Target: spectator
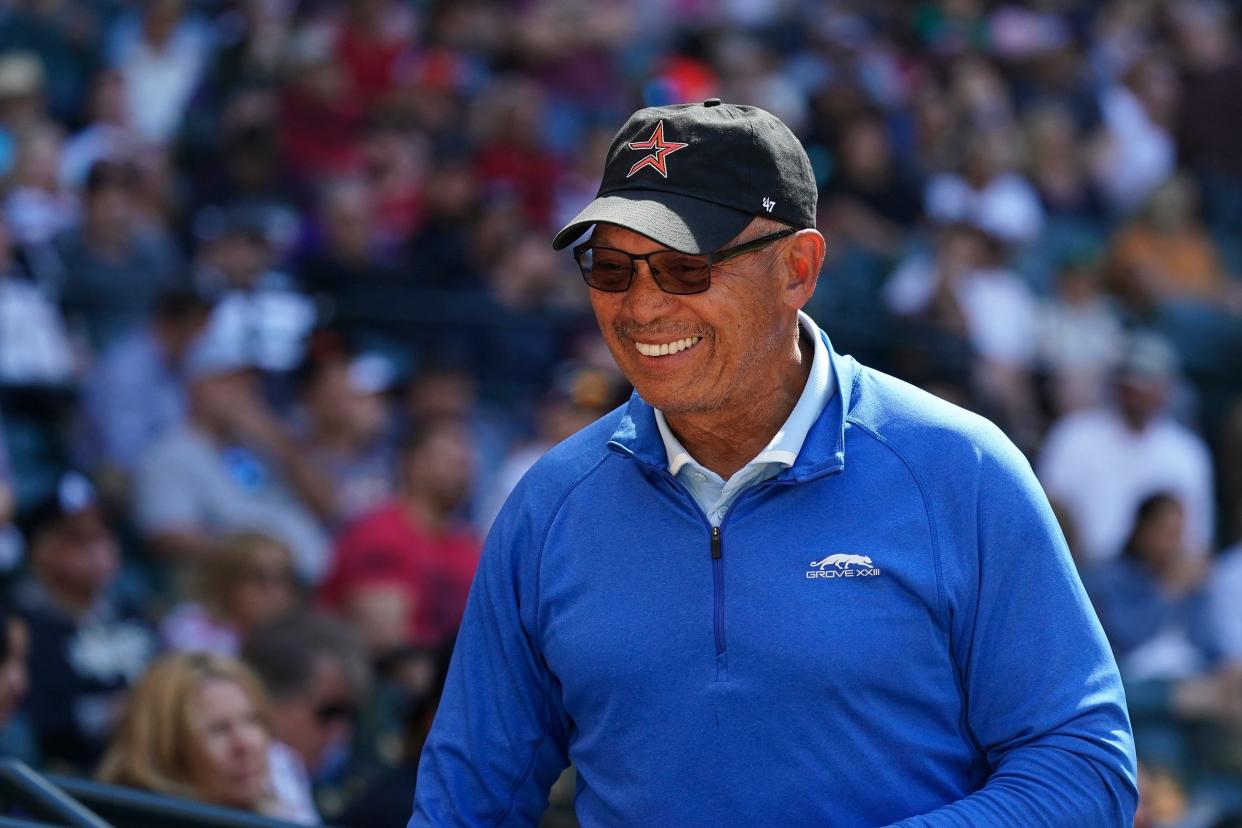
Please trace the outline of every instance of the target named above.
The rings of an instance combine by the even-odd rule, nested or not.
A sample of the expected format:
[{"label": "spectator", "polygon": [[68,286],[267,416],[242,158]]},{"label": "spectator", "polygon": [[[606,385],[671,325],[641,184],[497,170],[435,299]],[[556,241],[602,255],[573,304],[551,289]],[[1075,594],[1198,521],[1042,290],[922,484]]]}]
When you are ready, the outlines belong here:
[{"label": "spectator", "polygon": [[0,573],[10,573],[20,562],[24,545],[24,539],[13,521],[16,514],[17,500],[8,455],[7,447],[3,438],[6,434],[3,416],[0,416]]},{"label": "spectator", "polygon": [[487,93],[493,100],[476,109],[479,153],[474,165],[486,190],[511,196],[521,211],[524,219],[538,226],[546,225],[551,213],[556,187],[561,174],[560,165],[547,149],[543,128],[547,117],[545,96],[537,85],[524,80],[510,79],[492,87]]},{"label": "spectator", "polygon": [[103,69],[95,77],[92,85],[87,125],[77,132],[66,142],[59,173],[62,184],[75,189],[83,186],[92,167],[100,161],[120,162],[139,154],[140,140],[129,127],[126,105],[124,79],[115,69]]},{"label": "spectator", "polygon": [[403,828],[408,824],[411,796],[416,784],[419,760],[441,696],[452,648],[451,644],[432,651],[419,651],[408,656],[407,665],[417,671],[417,681],[406,682],[408,694],[402,716],[401,752],[397,763],[382,773],[349,801],[336,821],[341,825],[374,828]]},{"label": "spectator", "polygon": [[839,169],[829,181],[822,196],[827,230],[846,243],[859,246],[874,255],[890,260],[898,256],[906,242],[906,235],[921,216],[921,207],[918,189],[893,153],[887,125],[879,112],[866,111],[857,115],[841,127],[838,151]]},{"label": "spectator", "polygon": [[244,0],[239,6],[237,18],[233,20],[233,26],[215,54],[209,84],[216,95],[225,98],[247,89],[269,89],[275,87],[294,9],[292,4],[268,2],[264,0]]},{"label": "spectator", "polygon": [[408,281],[408,276],[391,261],[383,258],[377,228],[373,225],[370,205],[371,191],[363,181],[351,179],[332,182],[323,188],[318,204],[317,239],[314,251],[305,258],[301,267],[301,275],[308,287],[342,301],[353,288],[371,288],[397,285]]},{"label": "spectator", "polygon": [[409,259],[413,264],[418,283],[426,287],[464,292],[480,289],[479,261],[471,255],[470,226],[478,212],[479,189],[474,168],[461,157],[442,157],[436,159],[428,171],[424,194],[424,222],[411,237]]},{"label": "spectator", "polygon": [[1216,229],[1236,228],[1242,220],[1242,151],[1230,137],[1242,129],[1242,108],[1234,92],[1242,82],[1242,55],[1238,50],[1236,24],[1227,5],[1209,0],[1195,0],[1170,6],[1170,11],[1182,64],[1182,92],[1177,124],[1177,148],[1180,162],[1195,174],[1204,192],[1204,203],[1208,219]]},{"label": "spectator", "polygon": [[1135,510],[1144,497],[1159,491],[1171,492],[1184,506],[1186,514],[1183,543],[1197,557],[1208,553],[1214,525],[1211,455],[1202,439],[1166,414],[1166,406],[1177,375],[1176,358],[1167,344],[1150,334],[1133,334],[1126,343],[1120,362],[1113,374],[1112,401],[1088,410],[1070,413],[1052,425],[1037,467],[1040,479],[1054,504],[1068,514],[1076,528],[1079,544],[1073,551],[1079,562],[1096,563],[1115,558],[1121,551]]},{"label": "spectator", "polygon": [[1178,90],[1174,69],[1166,56],[1151,53],[1139,60],[1126,71],[1122,82],[1105,90],[1101,97],[1104,133],[1093,162],[1094,174],[1115,212],[1124,215],[1136,211],[1174,170],[1175,150],[1171,133],[1176,113]]},{"label": "spectator", "polygon": [[100,766],[97,777],[102,781],[272,816],[283,816],[269,786],[268,750],[271,743],[270,711],[255,674],[231,657],[206,653],[173,653],[154,664],[135,689],[116,736]]},{"label": "spectator", "polygon": [[208,318],[209,306],[195,294],[187,291],[172,291],[159,298],[149,323],[124,336],[103,352],[83,383],[81,405],[83,440],[82,453],[89,466],[104,476],[126,476],[146,448],[155,440],[183,422],[186,415],[184,361],[191,345],[201,334]]},{"label": "spectator", "polygon": [[1184,511],[1176,498],[1164,492],[1146,497],[1138,507],[1133,529],[1120,558],[1085,570],[1083,580],[1115,652],[1125,685],[1137,745],[1151,767],[1158,769],[1183,788],[1187,811],[1211,810],[1204,801],[1192,802],[1202,794],[1197,782],[1233,765],[1228,749],[1217,740],[1203,737],[1242,721],[1242,673],[1227,662],[1221,663],[1223,637],[1212,616],[1209,585],[1215,576],[1206,560],[1188,552],[1182,544]]},{"label": "spectator", "polygon": [[215,302],[208,328],[208,335],[248,354],[255,367],[267,372],[292,372],[302,360],[308,336],[316,321],[316,311],[311,301],[301,294],[288,276],[274,268],[277,247],[280,243],[281,217],[274,211],[255,206],[239,205],[219,216],[222,226],[210,229],[208,216],[202,220],[202,230],[214,236],[206,240],[201,252],[197,277],[200,289]]},{"label": "spectator", "polygon": [[83,220],[81,225],[57,237],[55,244],[63,271],[59,299],[68,318],[85,329],[93,347],[100,350],[145,323],[159,296],[178,287],[183,265],[180,253],[160,227],[140,221],[138,213],[137,171],[126,162],[98,161],[90,169],[85,183]]},{"label": "spectator", "polygon": [[396,382],[396,369],[386,357],[376,351],[359,355],[331,354],[309,359],[302,378],[302,411],[305,416],[302,431],[298,438],[308,462],[317,472],[316,494],[311,503],[324,521],[333,528],[351,522],[389,497],[393,491],[394,461],[391,443],[392,419],[387,395]]},{"label": "spectator", "polygon": [[280,104],[280,141],[290,168],[303,180],[309,182],[326,177],[347,175],[356,171],[360,160],[359,134],[365,119],[365,111],[360,100],[349,92],[349,79],[345,69],[334,59],[334,34],[331,28],[318,22],[309,22],[293,33],[288,42],[285,77]]},{"label": "spectator", "polygon": [[990,126],[973,132],[965,138],[964,162],[960,173],[942,173],[929,179],[925,193],[925,209],[930,219],[943,223],[964,222],[983,228],[1007,245],[1029,243],[1038,237],[1044,226],[1044,215],[1037,193],[1031,185],[1015,168],[1014,148],[1017,142],[1014,132],[998,126]]},{"label": "spectator", "polygon": [[200,20],[185,15],[182,0],[151,0],[120,19],[111,34],[110,55],[124,82],[129,112],[128,120],[141,138],[151,144],[164,144],[173,138],[192,95],[204,74],[211,54],[211,33]]},{"label": "spectator", "polygon": [[195,344],[187,364],[189,419],[153,443],[141,456],[134,472],[134,505],[137,524],[154,549],[169,561],[192,562],[210,553],[218,536],[251,529],[276,537],[292,551],[300,580],[313,583],[320,579],[328,563],[328,539],[319,523],[291,488],[308,475],[304,458],[283,424],[260,396],[252,363],[231,344],[206,334]]},{"label": "spectator", "polygon": [[41,386],[66,387],[74,380],[77,366],[66,328],[58,310],[25,274],[15,255],[6,218],[0,215],[0,386]]},{"label": "spectator", "polygon": [[339,539],[334,570],[323,588],[323,599],[358,627],[372,656],[380,657],[410,646],[435,647],[456,632],[480,552],[480,541],[459,516],[473,485],[475,460],[468,434],[461,420],[430,420],[416,426],[401,447],[401,484],[396,498],[358,520]]},{"label": "spectator", "polygon": [[237,655],[248,633],[292,611],[298,598],[293,560],[289,550],[277,541],[255,532],[241,532],[221,539],[216,550],[198,563],[196,585],[197,600],[183,603],[176,607],[164,618],[160,629],[165,646],[170,650],[215,652],[227,655]]},{"label": "spectator", "polygon": [[1004,238],[978,225],[959,223],[942,228],[936,236],[934,257],[916,255],[906,260],[891,277],[884,290],[889,308],[902,315],[923,317],[968,340],[977,356],[974,379],[983,398],[1000,412],[1019,444],[1030,443],[1037,428],[1030,372],[1036,357],[1039,307],[1031,290],[1020,277],[1004,265]]},{"label": "spectator", "polygon": [[[479,381],[463,366],[448,363],[424,365],[424,367],[407,387],[404,402],[404,420],[407,428],[438,419],[454,419],[466,423],[471,444],[478,463],[475,492],[488,491],[512,441],[519,438],[521,430],[512,417],[481,397]],[[481,504],[475,499],[468,508],[472,515],[478,515]],[[616,364],[605,353],[605,364],[609,369]]]},{"label": "spectator", "polygon": [[625,398],[620,389],[626,384],[612,371],[569,365],[562,370],[555,384],[541,401],[536,416],[534,440],[527,442],[519,441],[510,451],[483,500],[483,510],[477,525],[484,535],[490,528],[506,499],[523,476],[547,451],[623,402]]},{"label": "spectator", "polygon": [[1077,410],[1093,407],[1103,402],[1109,373],[1119,358],[1123,340],[1121,323],[1111,299],[1102,291],[1098,264],[1088,255],[1081,254],[1063,265],[1058,275],[1055,293],[1044,305],[1040,321],[1039,346],[1041,365],[1049,375],[1052,410],[1058,416]]},{"label": "spectator", "polygon": [[3,204],[3,213],[17,242],[35,247],[48,243],[59,232],[73,225],[78,219],[78,204],[75,195],[61,186],[58,175],[62,146],[62,130],[54,124],[45,122],[31,126],[17,135],[16,155],[6,197]]},{"label": "spectator", "polygon": [[370,193],[371,224],[384,252],[391,258],[393,252],[405,243],[422,221],[424,209],[424,180],[426,173],[428,148],[419,133],[404,127],[393,119],[375,119],[365,131],[362,149],[362,172]]},{"label": "spectator", "polygon": [[1156,187],[1139,216],[1114,235],[1111,256],[1115,291],[1140,313],[1159,307],[1171,300],[1191,300],[1209,304],[1219,304],[1229,301],[1242,313],[1242,288],[1230,283],[1211,237],[1196,216],[1197,196],[1193,182],[1185,176],[1173,176]]},{"label": "spectator", "polygon": [[1032,183],[1038,193],[1042,206],[1051,219],[1069,219],[1081,222],[1101,222],[1106,216],[1109,208],[1088,173],[1086,154],[1072,114],[1067,107],[1047,103],[1031,111],[1026,118]]},{"label": "spectator", "polygon": [[62,477],[54,494],[29,517],[30,577],[19,589],[17,603],[30,629],[30,681],[37,691],[30,696],[27,708],[42,756],[48,763],[79,770],[90,768],[102,753],[130,687],[138,680],[158,648],[155,633],[135,607],[117,591],[120,560],[116,538],[103,516],[90,483],[72,471]]},{"label": "spectator", "polygon": [[9,722],[29,688],[29,677],[27,667],[27,660],[29,653],[29,632],[24,621],[0,602],[0,731]]},{"label": "spectator", "polygon": [[1118,558],[1085,570],[1084,581],[1124,676],[1130,680],[1179,679],[1202,674],[1216,656],[1217,648],[1207,610],[1204,582],[1207,572],[1204,557],[1188,553],[1183,545],[1185,512],[1177,497],[1162,492],[1146,496],[1138,505],[1130,533]]},{"label": "spectator", "polygon": [[358,0],[347,5],[335,36],[335,58],[345,70],[349,81],[349,95],[359,100],[372,110],[383,104],[395,88],[401,59],[412,44],[415,21],[410,9],[404,4],[387,0]]},{"label": "spectator", "polygon": [[[6,176],[12,172],[16,157],[18,137],[45,122],[47,118],[44,68],[38,57],[29,51],[15,49],[0,55],[0,176]],[[14,41],[6,37],[6,23],[12,23],[12,17],[0,22],[0,42],[7,46]]]},{"label": "spectator", "polygon": [[243,658],[259,675],[273,703],[274,741],[269,752],[273,787],[289,818],[304,824],[318,822],[309,782],[332,761],[340,758],[352,735],[355,715],[367,691],[369,676],[363,653],[351,630],[327,615],[292,615],[255,630],[244,643]]}]

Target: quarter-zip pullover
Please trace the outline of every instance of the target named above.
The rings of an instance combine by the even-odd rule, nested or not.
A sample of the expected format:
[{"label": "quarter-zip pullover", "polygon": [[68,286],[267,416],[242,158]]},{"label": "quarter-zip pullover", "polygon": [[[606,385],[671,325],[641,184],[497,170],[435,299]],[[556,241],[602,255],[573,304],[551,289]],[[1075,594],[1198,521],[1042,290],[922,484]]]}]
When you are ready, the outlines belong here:
[{"label": "quarter-zip pullover", "polygon": [[717,527],[672,474],[651,406],[638,397],[549,452],[522,480],[493,527],[474,583],[443,696],[420,766],[412,826],[535,826],[553,781],[569,760],[578,768],[576,810],[582,826],[919,826],[1124,826],[1132,820],[1136,802],[1135,755],[1118,672],[1050,509],[1025,459],[991,423],[833,352],[826,340],[835,389],[790,467],[742,491]]}]

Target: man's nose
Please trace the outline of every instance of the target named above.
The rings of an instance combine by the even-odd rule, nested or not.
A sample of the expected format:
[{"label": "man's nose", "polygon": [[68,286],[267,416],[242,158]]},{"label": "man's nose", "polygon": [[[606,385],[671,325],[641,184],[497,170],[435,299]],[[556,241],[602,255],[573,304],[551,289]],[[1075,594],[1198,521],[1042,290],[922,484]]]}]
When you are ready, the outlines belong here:
[{"label": "man's nose", "polygon": [[675,297],[663,291],[656,282],[649,264],[645,261],[635,261],[634,265],[635,271],[633,279],[625,297],[626,310],[636,323],[643,324],[653,321],[668,313],[676,303]]}]

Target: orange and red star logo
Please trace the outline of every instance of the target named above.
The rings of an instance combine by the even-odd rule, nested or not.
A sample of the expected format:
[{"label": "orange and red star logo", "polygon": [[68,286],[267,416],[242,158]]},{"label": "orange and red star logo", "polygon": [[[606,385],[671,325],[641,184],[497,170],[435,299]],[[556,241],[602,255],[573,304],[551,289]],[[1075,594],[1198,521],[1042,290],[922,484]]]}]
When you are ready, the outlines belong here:
[{"label": "orange and red star logo", "polygon": [[629,142],[626,147],[631,150],[655,150],[634,164],[626,175],[627,179],[643,168],[649,166],[656,170],[661,176],[667,178],[666,158],[671,154],[689,145],[687,143],[665,142],[663,135],[663,120],[656,125],[651,135],[647,140],[639,142]]}]

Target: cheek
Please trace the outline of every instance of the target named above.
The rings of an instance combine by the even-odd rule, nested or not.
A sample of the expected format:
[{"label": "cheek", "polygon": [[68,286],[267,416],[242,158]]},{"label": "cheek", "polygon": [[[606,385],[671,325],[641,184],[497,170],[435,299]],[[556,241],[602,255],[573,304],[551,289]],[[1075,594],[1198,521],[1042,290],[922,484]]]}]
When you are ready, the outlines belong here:
[{"label": "cheek", "polygon": [[262,608],[264,601],[264,595],[261,589],[254,584],[249,582],[237,586],[233,594],[233,607],[237,612],[249,615]]},{"label": "cheek", "polygon": [[191,764],[193,774],[196,783],[205,787],[217,784],[229,766],[230,762],[229,742],[226,734],[206,734],[199,737]]}]

